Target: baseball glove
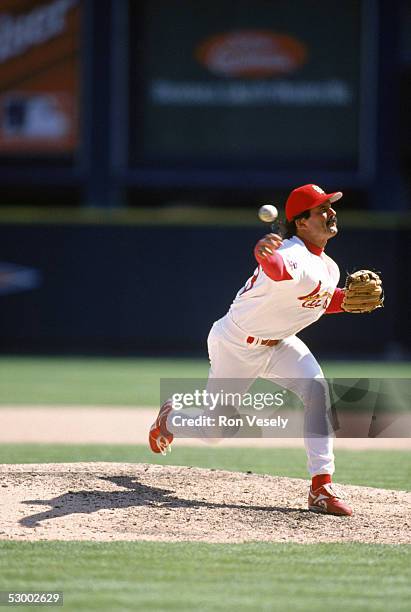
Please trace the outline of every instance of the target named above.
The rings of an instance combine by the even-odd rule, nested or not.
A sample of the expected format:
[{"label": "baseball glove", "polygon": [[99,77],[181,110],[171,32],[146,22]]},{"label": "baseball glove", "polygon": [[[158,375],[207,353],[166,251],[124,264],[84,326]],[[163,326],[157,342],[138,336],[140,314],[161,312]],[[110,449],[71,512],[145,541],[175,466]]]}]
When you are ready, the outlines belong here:
[{"label": "baseball glove", "polygon": [[344,311],[352,313],[364,313],[371,312],[377,308],[382,307],[384,299],[381,279],[377,273],[369,270],[360,270],[347,276],[345,287],[345,295],[341,307]]}]

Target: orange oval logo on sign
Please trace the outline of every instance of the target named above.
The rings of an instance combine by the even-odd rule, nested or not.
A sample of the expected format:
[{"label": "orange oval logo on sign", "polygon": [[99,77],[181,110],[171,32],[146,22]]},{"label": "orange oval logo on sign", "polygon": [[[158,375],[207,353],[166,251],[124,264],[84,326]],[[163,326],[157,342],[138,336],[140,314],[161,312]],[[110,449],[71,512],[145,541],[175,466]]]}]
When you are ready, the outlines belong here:
[{"label": "orange oval logo on sign", "polygon": [[279,34],[265,30],[245,30],[215,35],[202,42],[197,48],[195,53],[196,59],[212,72],[221,76],[257,78],[292,72],[305,63],[307,55],[306,47],[297,39],[285,34]]}]

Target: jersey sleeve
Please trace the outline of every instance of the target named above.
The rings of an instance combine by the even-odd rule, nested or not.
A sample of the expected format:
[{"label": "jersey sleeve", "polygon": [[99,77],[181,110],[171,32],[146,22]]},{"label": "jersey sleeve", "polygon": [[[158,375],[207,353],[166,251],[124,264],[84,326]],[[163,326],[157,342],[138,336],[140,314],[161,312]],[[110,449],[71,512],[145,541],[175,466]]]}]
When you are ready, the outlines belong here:
[{"label": "jersey sleeve", "polygon": [[337,287],[335,290],[330,302],[326,310],[326,314],[332,314],[339,313],[344,311],[341,307],[342,302],[345,294],[345,290]]},{"label": "jersey sleeve", "polygon": [[255,258],[262,268],[265,274],[271,279],[278,282],[281,281],[289,280],[293,278],[288,272],[284,261],[281,255],[278,251],[274,251],[273,255],[268,255],[262,258],[257,252],[257,244],[254,250]]}]

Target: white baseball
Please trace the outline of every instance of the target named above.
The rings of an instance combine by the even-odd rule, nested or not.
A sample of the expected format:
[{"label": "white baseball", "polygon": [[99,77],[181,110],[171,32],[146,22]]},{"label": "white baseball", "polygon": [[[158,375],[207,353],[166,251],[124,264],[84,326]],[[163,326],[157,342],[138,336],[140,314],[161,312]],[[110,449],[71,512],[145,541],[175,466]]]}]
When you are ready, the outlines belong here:
[{"label": "white baseball", "polygon": [[278,216],[278,212],[277,208],[273,205],[265,205],[261,206],[258,212],[258,215],[261,221],[268,223],[270,223],[276,220]]}]

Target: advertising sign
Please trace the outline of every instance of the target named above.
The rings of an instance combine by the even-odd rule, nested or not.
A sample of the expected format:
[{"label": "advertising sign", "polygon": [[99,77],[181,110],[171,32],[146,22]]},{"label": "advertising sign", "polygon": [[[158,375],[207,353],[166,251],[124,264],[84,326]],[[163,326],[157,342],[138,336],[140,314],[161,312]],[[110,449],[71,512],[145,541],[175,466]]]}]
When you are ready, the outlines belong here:
[{"label": "advertising sign", "polygon": [[355,168],[358,161],[361,60],[361,4],[358,0],[330,3],[324,0],[298,2],[251,0],[222,0],[216,4],[204,0],[154,0],[145,3],[142,52],[143,72],[143,123],[136,138],[143,159],[238,160],[254,161],[275,160],[280,164],[324,160],[331,165]]},{"label": "advertising sign", "polygon": [[77,0],[0,0],[0,153],[6,154],[25,153],[72,153],[78,143],[80,16],[81,2]]}]

